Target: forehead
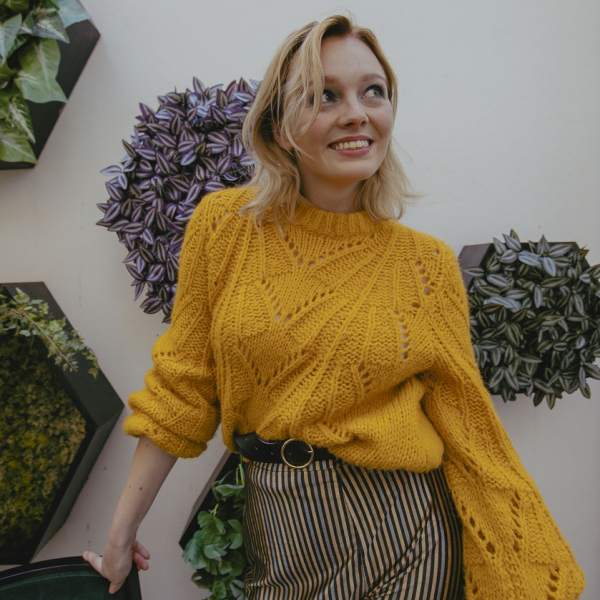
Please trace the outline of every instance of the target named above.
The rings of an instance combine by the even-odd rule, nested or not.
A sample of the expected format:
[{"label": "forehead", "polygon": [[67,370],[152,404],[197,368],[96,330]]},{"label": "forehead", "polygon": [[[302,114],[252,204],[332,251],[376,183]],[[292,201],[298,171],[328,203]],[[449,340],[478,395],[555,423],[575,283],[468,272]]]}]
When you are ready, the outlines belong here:
[{"label": "forehead", "polygon": [[333,37],[324,39],[321,46],[321,61],[325,78],[350,77],[354,75],[361,77],[371,74],[380,76],[387,80],[385,72],[378,59],[368,45],[358,38],[351,36]]}]

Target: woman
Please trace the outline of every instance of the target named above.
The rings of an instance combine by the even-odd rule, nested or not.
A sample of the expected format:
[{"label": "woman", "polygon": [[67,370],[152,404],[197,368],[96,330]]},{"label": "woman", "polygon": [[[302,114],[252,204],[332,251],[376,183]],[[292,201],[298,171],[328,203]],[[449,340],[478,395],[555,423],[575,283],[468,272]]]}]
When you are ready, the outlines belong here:
[{"label": "woman", "polygon": [[130,474],[112,523],[104,559],[89,552],[84,557],[111,582],[112,593],[124,582],[132,558],[139,568],[147,569],[149,553],[136,539],[136,530],[176,458],[200,455],[221,421],[226,445],[247,458],[245,541],[250,567],[246,586],[250,599],[374,598],[436,600],[473,600],[574,599],[583,590],[583,575],[501,426],[476,368],[470,341],[466,295],[454,255],[444,243],[396,223],[409,192],[391,140],[397,95],[395,77],[373,34],[339,15],[308,25],[287,38],[270,65],[245,125],[245,142],[256,158],[256,173],[250,187],[204,197],[187,228],[172,324],[153,349],[154,367],[147,375],[145,389],[129,398],[133,413],[125,422],[125,432],[140,437]]}]

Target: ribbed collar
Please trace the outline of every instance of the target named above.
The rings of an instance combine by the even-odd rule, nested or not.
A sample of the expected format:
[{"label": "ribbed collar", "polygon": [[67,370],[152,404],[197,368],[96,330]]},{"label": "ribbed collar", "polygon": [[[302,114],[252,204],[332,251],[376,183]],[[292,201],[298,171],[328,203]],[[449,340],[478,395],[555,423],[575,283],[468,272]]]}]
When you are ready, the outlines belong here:
[{"label": "ribbed collar", "polygon": [[365,236],[374,232],[377,224],[369,216],[365,210],[351,213],[330,212],[318,208],[310,204],[299,203],[296,208],[292,225],[325,237],[336,238],[345,238]]}]

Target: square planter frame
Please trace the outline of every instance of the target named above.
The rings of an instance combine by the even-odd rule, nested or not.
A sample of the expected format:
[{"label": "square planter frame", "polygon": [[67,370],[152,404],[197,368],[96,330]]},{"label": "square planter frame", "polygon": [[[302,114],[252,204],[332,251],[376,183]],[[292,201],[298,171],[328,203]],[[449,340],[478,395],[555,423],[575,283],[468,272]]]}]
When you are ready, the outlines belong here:
[{"label": "square planter frame", "polygon": [[[65,522],[124,406],[116,392],[102,372],[95,378],[87,372],[85,357],[77,355],[79,369],[73,373],[65,371],[47,356],[47,349],[38,337],[33,335],[33,343],[37,345],[46,363],[61,383],[65,391],[86,422],[85,429],[85,436],[36,534],[29,540],[18,547],[8,548],[0,548],[0,564],[18,564],[30,562]],[[47,303],[53,318],[60,319],[66,317],[43,282],[30,282],[28,283],[8,283],[0,284],[0,293],[14,298],[18,287],[32,299],[40,299]]]}]

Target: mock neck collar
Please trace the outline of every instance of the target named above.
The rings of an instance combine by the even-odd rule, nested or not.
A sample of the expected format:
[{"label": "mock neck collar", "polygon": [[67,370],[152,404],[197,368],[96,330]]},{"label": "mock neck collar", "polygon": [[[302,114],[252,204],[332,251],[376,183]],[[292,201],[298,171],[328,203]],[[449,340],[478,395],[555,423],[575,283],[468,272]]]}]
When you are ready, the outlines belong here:
[{"label": "mock neck collar", "polygon": [[377,223],[370,218],[365,210],[349,213],[331,212],[320,209],[307,202],[302,202],[297,205],[291,225],[315,233],[324,237],[337,238],[345,238],[366,236],[372,234],[375,230]]}]

